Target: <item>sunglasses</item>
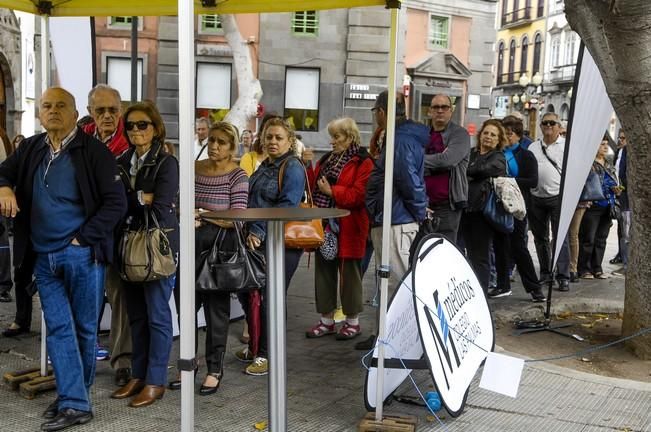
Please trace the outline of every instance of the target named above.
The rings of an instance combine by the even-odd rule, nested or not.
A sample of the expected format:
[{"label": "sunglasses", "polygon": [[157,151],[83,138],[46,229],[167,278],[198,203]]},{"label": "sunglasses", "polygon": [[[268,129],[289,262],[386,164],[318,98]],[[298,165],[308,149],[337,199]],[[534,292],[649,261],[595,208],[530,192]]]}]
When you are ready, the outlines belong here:
[{"label": "sunglasses", "polygon": [[551,120],[545,120],[547,121],[542,121],[541,124],[543,126],[550,126],[552,127],[558,124],[558,122]]},{"label": "sunglasses", "polygon": [[449,105],[432,105],[431,107],[430,105],[430,110],[435,111],[443,111],[443,112],[447,111],[452,107]]},{"label": "sunglasses", "polygon": [[149,121],[143,121],[130,122],[130,121],[125,122],[125,127],[127,131],[131,131],[134,127],[135,126],[139,130],[146,130],[149,125],[153,125],[153,122]]}]

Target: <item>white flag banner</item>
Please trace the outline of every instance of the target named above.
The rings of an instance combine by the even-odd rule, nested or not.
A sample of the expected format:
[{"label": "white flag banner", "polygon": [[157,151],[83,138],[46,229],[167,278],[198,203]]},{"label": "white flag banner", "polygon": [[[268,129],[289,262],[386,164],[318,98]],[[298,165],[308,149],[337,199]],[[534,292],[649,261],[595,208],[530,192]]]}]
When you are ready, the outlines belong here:
[{"label": "white flag banner", "polygon": [[53,53],[53,61],[56,65],[57,80],[51,81],[64,88],[72,94],[76,100],[77,109],[80,118],[87,114],[87,96],[92,87],[92,56],[90,19],[86,17],[51,17],[50,22],[50,36]]},{"label": "white flag banner", "polygon": [[[599,71],[587,49],[582,43],[579,55],[578,82],[574,89],[574,96],[568,124],[568,135],[565,147],[565,153],[563,169],[564,176],[562,190],[560,218],[557,239],[564,239],[567,233],[584,185],[604,134],[607,130],[610,119],[614,111],[607,93]],[[559,241],[555,246],[553,265],[556,264],[563,242]]]}]

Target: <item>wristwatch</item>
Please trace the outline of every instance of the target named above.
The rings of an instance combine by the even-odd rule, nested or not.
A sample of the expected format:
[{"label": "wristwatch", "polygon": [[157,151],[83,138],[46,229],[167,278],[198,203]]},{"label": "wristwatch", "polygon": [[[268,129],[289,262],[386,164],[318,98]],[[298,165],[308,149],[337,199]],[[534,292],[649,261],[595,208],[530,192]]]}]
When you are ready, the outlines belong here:
[{"label": "wristwatch", "polygon": [[139,204],[143,206],[145,205],[144,198],[144,193],[142,190],[138,190],[137,193],[137,197]]}]

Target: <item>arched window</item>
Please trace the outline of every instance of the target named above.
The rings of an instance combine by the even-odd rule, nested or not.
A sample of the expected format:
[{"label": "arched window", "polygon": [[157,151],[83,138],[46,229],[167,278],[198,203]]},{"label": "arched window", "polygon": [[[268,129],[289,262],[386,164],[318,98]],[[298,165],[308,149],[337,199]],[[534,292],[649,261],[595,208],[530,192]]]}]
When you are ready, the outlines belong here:
[{"label": "arched window", "polygon": [[569,117],[569,108],[568,104],[564,103],[563,103],[560,110],[560,120],[563,121],[568,121]]},{"label": "arched window", "polygon": [[576,35],[573,31],[566,32],[565,47],[565,58],[564,65],[570,65],[575,63],[574,59],[576,42]]},{"label": "arched window", "polygon": [[515,40],[511,40],[509,51],[509,61],[508,78],[508,82],[514,82],[515,55],[516,45]]},{"label": "arched window", "polygon": [[549,113],[555,113],[555,108],[553,104],[549,104],[547,107],[546,112]]},{"label": "arched window", "polygon": [[521,74],[526,72],[527,71],[528,59],[528,39],[526,35],[522,40],[521,47],[520,72]]},{"label": "arched window", "polygon": [[552,39],[551,44],[551,66],[556,67],[560,66],[560,38],[557,36]]},{"label": "arched window", "polygon": [[538,0],[537,16],[538,18],[543,17],[544,13],[544,6],[545,0]]},{"label": "arched window", "polygon": [[533,63],[532,72],[532,76],[539,72],[540,72],[541,49],[542,47],[542,38],[539,32],[535,37],[534,44]]},{"label": "arched window", "polygon": [[505,46],[503,41],[500,41],[498,48],[497,71],[497,85],[499,85],[503,83],[503,70],[504,54],[504,50]]}]

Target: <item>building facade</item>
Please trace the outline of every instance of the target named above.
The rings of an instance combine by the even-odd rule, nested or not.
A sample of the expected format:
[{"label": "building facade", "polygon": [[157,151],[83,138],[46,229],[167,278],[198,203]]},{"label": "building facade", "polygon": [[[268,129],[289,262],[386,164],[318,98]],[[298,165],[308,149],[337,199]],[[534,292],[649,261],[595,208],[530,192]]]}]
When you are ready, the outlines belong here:
[{"label": "building facade", "polygon": [[11,139],[17,134],[22,132],[23,94],[23,76],[22,39],[19,20],[13,11],[0,8],[0,125]]},{"label": "building facade", "polygon": [[518,112],[524,116],[525,129],[532,138],[536,138],[539,134],[537,122],[542,106],[541,102],[545,55],[544,51],[546,38],[546,0],[501,0],[499,5],[498,28],[496,46],[496,79],[493,95],[494,103],[492,115],[499,119],[513,112]]},{"label": "building facade", "polygon": [[546,30],[545,69],[542,92],[545,112],[556,112],[565,125],[569,117],[571,98],[580,44],[580,40],[578,36],[568,25],[564,12],[564,0],[549,0]]}]

